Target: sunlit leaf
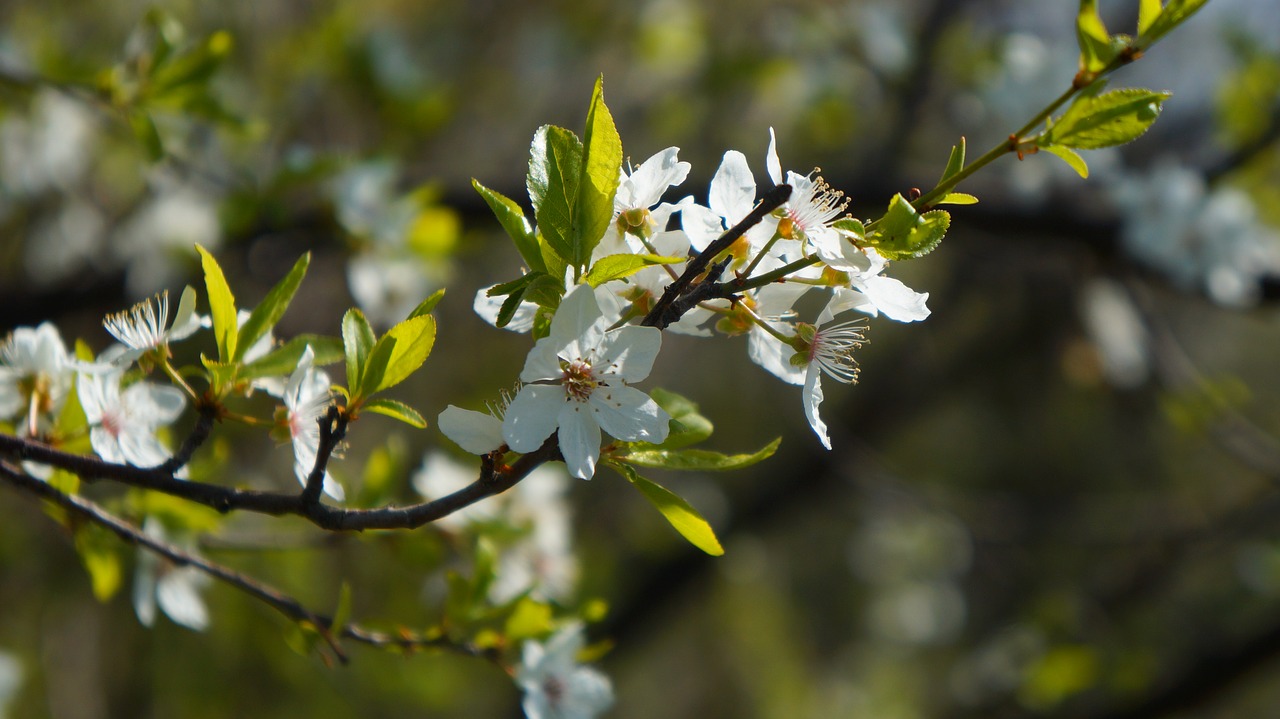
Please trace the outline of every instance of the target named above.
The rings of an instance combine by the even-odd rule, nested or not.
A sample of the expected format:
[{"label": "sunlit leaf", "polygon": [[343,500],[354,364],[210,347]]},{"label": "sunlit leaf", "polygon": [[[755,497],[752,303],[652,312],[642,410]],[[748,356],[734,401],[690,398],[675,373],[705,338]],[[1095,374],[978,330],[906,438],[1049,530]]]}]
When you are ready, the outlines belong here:
[{"label": "sunlit leaf", "polygon": [[780,444],[780,437],[754,453],[729,455],[707,450],[691,449],[670,450],[666,449],[636,449],[618,458],[623,461],[640,466],[675,470],[720,471],[737,470],[756,464],[773,455]]},{"label": "sunlit leaf", "polygon": [[567,263],[578,265],[576,258],[582,249],[574,247],[574,206],[577,199],[583,164],[583,145],[577,136],[569,130],[545,124],[536,131],[531,147],[527,186],[535,211],[535,216],[539,231],[550,247]]},{"label": "sunlit leaf", "polygon": [[1088,167],[1083,157],[1070,148],[1058,145],[1049,145],[1039,148],[1042,150],[1050,153],[1060,158],[1064,161],[1083,178],[1087,178],[1089,173]]},{"label": "sunlit leaf", "polygon": [[400,383],[421,366],[430,354],[434,343],[436,328],[435,320],[428,314],[403,321],[394,326],[384,335],[378,339],[369,353],[359,387],[362,395],[366,397]]},{"label": "sunlit leaf", "polygon": [[616,254],[603,257],[596,261],[583,279],[594,288],[610,281],[625,278],[647,267],[682,262],[687,258],[662,256],[650,254]]},{"label": "sunlit leaf", "polygon": [[1162,104],[1171,94],[1136,88],[1125,88],[1098,94],[1081,94],[1059,120],[1040,136],[1036,144],[1042,147],[1057,145],[1077,149],[1098,149],[1127,143],[1143,135],[1159,115]]},{"label": "sunlit leaf", "polygon": [[518,204],[500,193],[487,187],[473,178],[472,186],[481,195],[513,242],[529,269],[533,271],[545,271],[546,267],[543,261],[535,233]]},{"label": "sunlit leaf", "polygon": [[271,289],[263,300],[251,313],[239,330],[234,361],[243,360],[243,354],[256,342],[273,328],[283,315],[305,276],[310,260],[310,252],[302,255],[287,275],[275,286]]},{"label": "sunlit leaf", "polygon": [[342,330],[348,387],[355,394],[360,387],[366,361],[375,341],[375,335],[368,321],[359,309],[353,308],[345,313],[342,322]]},{"label": "sunlit leaf", "polygon": [[235,357],[238,333],[237,313],[234,298],[222,270],[213,255],[197,243],[196,248],[200,255],[210,307],[212,326],[219,353],[219,360],[224,363],[231,361]]},{"label": "sunlit leaf", "polygon": [[427,422],[419,412],[404,402],[386,398],[377,398],[366,401],[362,406],[364,410],[388,416],[420,429],[427,427]]},{"label": "sunlit leaf", "polygon": [[724,551],[711,526],[697,511],[682,498],[663,487],[642,477],[629,465],[611,462],[610,466],[627,478],[658,510],[677,532],[697,548],[712,556],[721,556]]}]

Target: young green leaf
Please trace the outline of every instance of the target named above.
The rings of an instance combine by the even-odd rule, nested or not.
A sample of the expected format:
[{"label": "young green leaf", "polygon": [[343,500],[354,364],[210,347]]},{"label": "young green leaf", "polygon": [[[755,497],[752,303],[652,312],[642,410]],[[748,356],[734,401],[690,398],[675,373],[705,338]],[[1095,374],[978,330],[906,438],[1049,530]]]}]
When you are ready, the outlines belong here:
[{"label": "young green leaf", "polygon": [[165,150],[157,128],[150,114],[144,111],[139,110],[129,113],[129,120],[136,139],[141,143],[147,154],[147,159],[151,162],[157,162],[164,158]]},{"label": "young green leaf", "polygon": [[83,525],[75,532],[75,547],[84,565],[90,576],[93,594],[98,601],[104,602],[111,598],[120,587],[122,580],[121,560],[115,549],[115,538],[96,525]]},{"label": "young green leaf", "polygon": [[627,277],[646,267],[658,265],[672,264],[684,261],[687,258],[662,256],[651,254],[616,254],[603,257],[596,261],[583,279],[593,287],[598,287],[606,282]]},{"label": "young green leaf", "polygon": [[483,185],[473,178],[472,185],[485,201],[501,225],[514,242],[518,251],[531,271],[546,271],[546,266],[542,259],[535,233],[518,204],[502,194]]},{"label": "young green leaf", "polygon": [[570,130],[545,124],[536,131],[531,147],[527,186],[535,211],[535,218],[540,232],[549,246],[567,263],[580,266],[577,259],[582,249],[575,246],[575,209],[582,173],[584,148],[578,137]]},{"label": "young green leaf", "polygon": [[900,193],[893,197],[885,214],[866,235],[865,241],[890,260],[917,258],[929,253],[939,245],[949,227],[950,215],[942,210],[934,210],[920,214]]},{"label": "young green leaf", "polygon": [[577,266],[585,266],[590,259],[592,252],[604,235],[613,217],[614,198],[619,184],[623,153],[620,138],[603,96],[603,75],[595,83],[588,111],[583,139],[584,149],[581,180],[578,184],[579,196],[573,206],[573,240],[574,254],[568,259]]},{"label": "young green leaf", "polygon": [[443,287],[435,292],[418,305],[409,315],[408,318],[412,318],[425,315],[431,313],[434,309],[445,296],[446,290]]},{"label": "young green leaf", "polygon": [[946,194],[940,199],[934,202],[935,205],[944,205],[948,204],[955,205],[970,205],[978,203],[978,198],[972,195],[965,193],[960,193],[952,192]]},{"label": "young green leaf", "polygon": [[242,361],[244,352],[275,326],[289,305],[307,271],[310,259],[309,251],[301,256],[287,275],[274,287],[270,290],[264,299],[251,313],[244,325],[240,327],[236,344],[237,350],[232,360]]},{"label": "young green leaf", "polygon": [[382,337],[378,339],[369,353],[359,385],[359,394],[365,397],[398,384],[419,368],[430,354],[434,342],[436,327],[434,319],[428,314],[403,321],[394,326]]},{"label": "young green leaf", "polygon": [[328,629],[330,631],[340,630],[345,627],[349,620],[351,615],[352,605],[352,595],[349,583],[344,581],[341,585],[337,604]]},{"label": "young green leaf", "polygon": [[242,367],[238,375],[242,379],[251,379],[287,376],[295,370],[306,347],[312,346],[315,366],[323,366],[344,360],[344,346],[342,340],[332,337],[310,334],[296,336],[282,345]]},{"label": "young green leaf", "polygon": [[1161,0],[1139,0],[1139,8],[1137,29],[1140,36],[1145,34],[1161,13],[1163,8]]},{"label": "young green leaf", "polygon": [[1059,145],[1075,149],[1098,149],[1130,142],[1145,133],[1158,116],[1163,102],[1171,94],[1136,88],[1126,88],[1099,94],[1081,94],[1059,120],[1036,140],[1039,147]]},{"label": "young green leaf", "polygon": [[1098,12],[1097,0],[1081,0],[1077,20],[1077,36],[1080,49],[1080,70],[1092,73],[1102,70],[1114,57],[1108,32]]},{"label": "young green leaf", "polygon": [[1049,145],[1039,148],[1060,158],[1079,174],[1081,178],[1087,178],[1089,173],[1087,165],[1085,161],[1081,155],[1070,148],[1058,145]]},{"label": "young green leaf", "polygon": [[236,354],[238,332],[237,313],[233,296],[222,271],[215,258],[204,248],[197,244],[196,249],[200,255],[210,307],[212,326],[219,353],[219,360],[224,363],[230,362]]},{"label": "young green leaf", "polygon": [[939,183],[941,185],[964,168],[966,145],[966,139],[962,136],[958,144],[953,146],[950,154],[949,159]]},{"label": "young green leaf", "polygon": [[1170,0],[1160,13],[1152,20],[1145,30],[1140,30],[1141,35],[1138,41],[1139,46],[1145,49],[1149,47],[1166,34],[1185,21],[1205,4],[1208,0]]},{"label": "young green leaf", "polygon": [[611,462],[610,466],[620,473],[638,489],[658,510],[677,532],[697,548],[712,556],[723,556],[724,550],[709,523],[690,505],[682,498],[658,484],[642,477],[629,465]]},{"label": "young green leaf", "polygon": [[622,461],[641,466],[674,470],[717,471],[737,470],[756,464],[773,455],[780,444],[780,437],[756,452],[747,454],[728,455],[713,451],[693,449],[670,450],[662,449],[637,449],[617,458]]},{"label": "young green leaf", "polygon": [[368,356],[375,342],[375,336],[371,327],[362,312],[352,307],[344,316],[342,323],[342,331],[348,387],[354,394],[361,385]]},{"label": "young green leaf", "polygon": [[418,411],[405,403],[396,400],[384,398],[376,398],[364,402],[362,406],[364,410],[384,415],[399,420],[416,428],[421,429],[427,427],[427,422]]},{"label": "young green leaf", "polygon": [[650,392],[651,397],[671,418],[667,440],[655,447],[663,449],[676,449],[704,441],[713,434],[714,426],[708,419],[700,414],[698,405],[682,395],[660,388],[653,388]]}]

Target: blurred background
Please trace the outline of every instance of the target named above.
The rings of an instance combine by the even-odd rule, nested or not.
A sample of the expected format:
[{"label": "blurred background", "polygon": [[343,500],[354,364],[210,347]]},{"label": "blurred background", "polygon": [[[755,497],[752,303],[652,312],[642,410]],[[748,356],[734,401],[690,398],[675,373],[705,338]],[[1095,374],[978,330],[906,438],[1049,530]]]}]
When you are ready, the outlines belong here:
[{"label": "blurred background", "polygon": [[[557,602],[608,607],[588,636],[613,643],[599,662],[618,692],[613,717],[1258,717],[1280,707],[1280,332],[1280,15],[1270,0],[1216,0],[1111,82],[1173,92],[1149,135],[1116,151],[1089,152],[1087,181],[1054,157],[1006,158],[962,187],[982,203],[953,210],[952,231],[938,251],[890,271],[929,298],[932,317],[912,326],[872,320],[859,385],[828,387],[824,411],[835,449],[824,451],[806,426],[798,393],[748,362],[743,341],[669,337],[648,387],[661,386],[693,398],[718,428],[710,447],[746,453],[782,435],[779,454],[750,470],[720,475],[652,474],[706,514],[728,551],[714,560],[687,545],[615,474],[566,485],[577,581]],[[580,130],[592,83],[599,73],[627,155],[637,162],[672,144],[694,170],[668,197],[704,196],[724,150],[742,150],[760,179],[772,126],[785,169],[815,168],[852,197],[855,216],[876,216],[894,193],[933,186],[961,135],[975,158],[1068,88],[1076,68],[1075,2],[958,1],[525,3],[380,0],[240,3],[12,1],[0,5],[0,334],[47,320],[99,351],[109,342],[100,319],[160,290],[201,285],[193,242],[215,250],[242,305],[256,302],[304,250],[314,253],[311,272],[276,334],[338,333],[341,312],[358,305],[383,329],[437,288],[447,286],[436,353],[399,394],[433,420],[423,432],[374,417],[354,426],[337,469],[354,504],[419,501],[413,481],[425,451],[454,449],[433,426],[446,403],[478,408],[518,374],[529,339],[490,328],[470,310],[476,289],[516,276],[518,257],[469,182],[473,177],[528,206],[523,187],[530,136],[545,122]],[[162,619],[142,628],[129,598],[134,555],[121,546],[125,588],[99,603],[73,544],[35,501],[8,490],[0,495],[0,715],[70,717],[520,716],[518,689],[489,663],[445,654],[402,657],[353,644],[351,665],[335,668],[290,649],[284,619],[229,587],[209,586],[210,627],[201,634]],[[438,616],[442,570],[464,561],[457,534],[436,530],[329,537],[300,521],[234,517],[198,538],[202,552],[327,610],[347,579],[357,621],[418,626]],[[231,482],[285,490],[293,485],[290,450],[229,426],[208,449]],[[166,88],[139,81],[162,44],[192,55],[192,71]],[[1134,27],[1137,2],[1107,2],[1103,11],[1112,32]]]}]

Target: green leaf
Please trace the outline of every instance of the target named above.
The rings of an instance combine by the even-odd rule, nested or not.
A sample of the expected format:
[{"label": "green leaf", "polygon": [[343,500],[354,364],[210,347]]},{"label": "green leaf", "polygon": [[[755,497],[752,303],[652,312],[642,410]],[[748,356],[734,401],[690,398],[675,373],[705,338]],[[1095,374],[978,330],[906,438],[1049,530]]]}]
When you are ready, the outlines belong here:
[{"label": "green leaf", "polygon": [[690,505],[682,498],[658,484],[642,477],[629,465],[612,462],[608,465],[616,470],[641,491],[644,496],[652,503],[677,532],[697,548],[712,556],[722,556],[724,551],[709,523]]},{"label": "green leaf", "polygon": [[519,598],[505,623],[504,632],[509,642],[515,642],[525,639],[544,636],[554,630],[553,613],[550,605],[527,596]]},{"label": "green leaf", "polygon": [[1171,0],[1158,15],[1141,34],[1139,41],[1140,47],[1146,48],[1185,21],[1205,4],[1208,0]]},{"label": "green leaf", "polygon": [[345,627],[351,617],[352,605],[352,594],[349,582],[344,581],[341,585],[337,604],[328,629],[330,631],[340,630]]},{"label": "green leaf", "polygon": [[360,384],[360,395],[366,397],[400,383],[421,366],[429,355],[433,347],[436,330],[435,321],[429,314],[405,320],[392,327],[385,335],[378,339],[369,353]]},{"label": "green leaf", "polygon": [[1145,34],[1162,12],[1162,0],[1139,0],[1139,8],[1137,29],[1140,36]]},{"label": "green leaf", "polygon": [[375,342],[375,336],[371,327],[360,309],[352,308],[344,316],[342,323],[342,330],[348,387],[354,394],[360,386],[368,356]]},{"label": "green leaf", "polygon": [[251,379],[287,376],[295,370],[303,353],[308,345],[312,347],[315,366],[322,366],[341,361],[344,357],[343,341],[335,337],[307,334],[297,336],[263,356],[242,367],[238,375],[242,379]]},{"label": "green leaf", "polygon": [[623,156],[622,145],[611,114],[603,100],[603,76],[599,76],[594,86],[587,116],[583,139],[584,152],[578,198],[574,206],[573,254],[569,259],[575,266],[585,266],[590,259],[592,252],[604,235],[613,217],[614,199],[620,179],[620,172]]},{"label": "green leaf", "polygon": [[662,256],[651,254],[616,254],[603,257],[596,261],[583,279],[594,288],[599,286],[609,281],[627,277],[646,267],[671,264],[681,262],[688,258]]},{"label": "green leaf", "polygon": [[273,328],[283,315],[305,276],[311,258],[308,251],[299,258],[289,273],[275,286],[271,289],[263,300],[251,313],[239,330],[234,361],[243,360],[243,353]]},{"label": "green leaf", "polygon": [[650,392],[651,398],[671,416],[668,438],[659,445],[644,445],[665,449],[677,449],[704,441],[713,434],[714,426],[707,418],[700,414],[698,405],[682,395],[660,388],[653,388]]},{"label": "green leaf", "polygon": [[419,412],[407,404],[396,400],[383,398],[376,398],[364,402],[362,406],[364,410],[380,414],[397,419],[416,428],[421,429],[427,427],[427,422]]},{"label": "green leaf", "polygon": [[201,257],[202,268],[204,273],[207,292],[209,298],[212,326],[217,344],[220,362],[229,362],[235,355],[238,332],[237,313],[233,296],[222,271],[215,258],[204,248],[197,244],[196,248]]},{"label": "green leaf", "polygon": [[778,438],[755,453],[728,455],[713,451],[693,449],[670,450],[662,449],[637,449],[619,457],[620,460],[640,466],[673,470],[718,471],[738,470],[756,464],[774,455],[782,438]]},{"label": "green leaf", "polygon": [[950,204],[955,205],[968,205],[977,204],[979,201],[977,197],[966,193],[958,193],[952,192],[945,195],[933,204],[940,205]]},{"label": "green leaf", "polygon": [[583,168],[583,145],[577,136],[570,131],[556,126],[544,125],[536,131],[532,145],[527,180],[527,186],[535,211],[535,218],[540,232],[551,249],[566,262],[575,266],[582,265],[577,259],[582,247],[575,247],[575,209]]},{"label": "green leaf", "polygon": [[867,234],[865,241],[890,260],[917,258],[930,252],[940,244],[949,226],[950,215],[942,210],[934,210],[920,214],[900,193],[892,198],[886,213]]},{"label": "green leaf", "polygon": [[1098,12],[1097,0],[1081,0],[1077,20],[1077,37],[1081,53],[1079,64],[1081,70],[1092,73],[1102,70],[1114,57],[1109,34]]},{"label": "green leaf", "polygon": [[129,114],[129,122],[136,138],[141,143],[147,154],[147,159],[151,162],[157,162],[165,157],[165,149],[157,128],[150,114],[143,111],[136,111]]},{"label": "green leaf", "polygon": [[431,313],[434,309],[445,296],[446,290],[443,287],[435,292],[418,305],[408,316],[409,319]]},{"label": "green leaf", "polygon": [[1087,165],[1083,157],[1073,150],[1067,147],[1059,145],[1049,145],[1039,148],[1060,158],[1069,165],[1083,178],[1087,178],[1089,173]]},{"label": "green leaf", "polygon": [[545,271],[546,267],[539,248],[537,237],[519,205],[512,200],[498,192],[486,187],[473,178],[472,185],[485,201],[501,225],[514,242],[518,251],[531,271]]},{"label": "green leaf", "polygon": [[1058,121],[1037,139],[1037,146],[1060,145],[1076,149],[1098,149],[1127,143],[1143,135],[1158,116],[1163,102],[1171,94],[1136,88],[1126,88],[1099,94],[1081,94]]},{"label": "green leaf", "polygon": [[122,580],[121,560],[115,549],[116,543],[113,536],[103,529],[95,525],[84,525],[75,532],[75,545],[82,562],[90,576],[93,594],[98,601],[104,602],[111,598],[121,586]]},{"label": "green leaf", "polygon": [[962,170],[964,166],[966,149],[966,139],[962,136],[959,143],[953,146],[950,154],[949,159],[942,176],[938,184],[941,185],[953,176]]}]

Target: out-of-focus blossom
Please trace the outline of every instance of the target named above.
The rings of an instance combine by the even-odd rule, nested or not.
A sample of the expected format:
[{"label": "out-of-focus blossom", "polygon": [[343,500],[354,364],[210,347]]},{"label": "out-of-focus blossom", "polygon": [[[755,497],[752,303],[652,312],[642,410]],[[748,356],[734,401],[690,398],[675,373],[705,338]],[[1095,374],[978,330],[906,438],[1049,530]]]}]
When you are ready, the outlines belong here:
[{"label": "out-of-focus blossom", "polygon": [[[304,487],[314,467],[319,450],[320,434],[319,419],[326,414],[330,401],[330,382],[326,373],[314,367],[314,352],[308,344],[295,370],[288,380],[283,397],[286,413],[286,419],[295,458],[294,470],[298,480]],[[326,468],[323,480],[323,492],[339,502],[345,499],[344,489],[331,475]]]},{"label": "out-of-focus blossom", "polygon": [[60,409],[70,387],[73,374],[67,351],[56,327],[47,321],[35,328],[18,327],[0,345],[0,419],[11,419],[21,416],[27,418],[22,430],[26,435],[38,432],[40,422],[56,413]]},{"label": "out-of-focus blossom", "polygon": [[[148,550],[139,548],[133,591],[133,601],[136,614],[140,622],[147,627],[153,627],[157,607],[174,622],[196,631],[202,631],[208,627],[208,612],[200,593],[210,582],[209,577],[193,566],[177,566]],[[160,542],[169,541],[160,522],[151,516],[144,521],[143,530],[146,535]]]},{"label": "out-of-focus blossom", "polygon": [[559,631],[545,643],[530,640],[524,644],[522,662],[515,675],[516,684],[524,691],[523,708],[528,719],[591,719],[609,708],[614,700],[611,683],[607,677],[596,669],[579,664],[576,657],[584,645],[581,625],[574,624]]},{"label": "out-of-focus blossom", "polygon": [[179,281],[194,261],[196,243],[213,252],[221,244],[222,236],[217,210],[217,198],[193,185],[181,182],[165,175],[157,175],[152,184],[152,193],[149,199],[124,222],[114,236],[110,245],[118,260],[125,264],[128,290],[136,297],[144,297]]},{"label": "out-of-focus blossom", "polygon": [[156,429],[177,420],[185,405],[185,395],[175,387],[158,385],[143,381],[135,382],[121,390],[122,369],[103,371],[81,371],[77,385],[78,395],[90,427],[90,438],[93,449],[102,459],[110,462],[130,464],[139,467],[155,467],[168,460],[171,453],[156,435]]}]

